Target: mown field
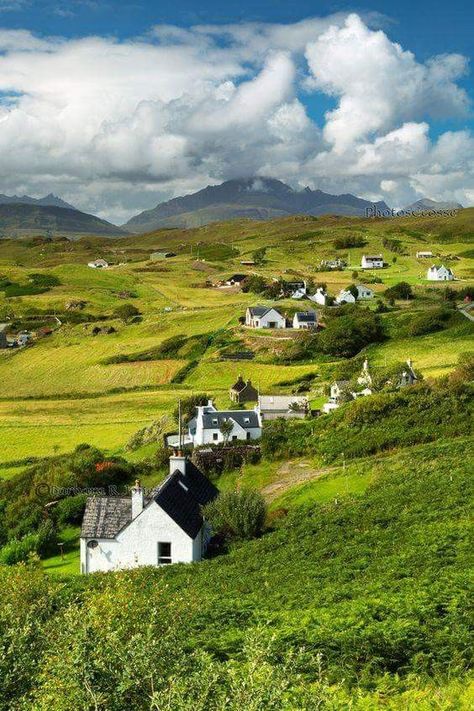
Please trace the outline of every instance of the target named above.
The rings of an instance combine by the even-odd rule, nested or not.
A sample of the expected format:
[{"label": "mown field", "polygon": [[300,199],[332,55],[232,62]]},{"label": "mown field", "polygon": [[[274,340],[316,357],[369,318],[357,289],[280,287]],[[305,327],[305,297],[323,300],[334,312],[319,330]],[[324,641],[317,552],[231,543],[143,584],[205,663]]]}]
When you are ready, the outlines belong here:
[{"label": "mown field", "polygon": [[[250,335],[237,324],[247,305],[263,302],[260,297],[237,290],[208,287],[205,282],[215,283],[235,272],[255,272],[269,279],[281,277],[288,279],[304,278],[327,283],[329,292],[335,295],[341,287],[376,276],[384,282],[370,285],[378,295],[401,280],[411,283],[417,297],[412,303],[397,303],[394,312],[382,315],[391,339],[366,349],[374,366],[384,366],[411,357],[426,378],[450,372],[461,354],[471,348],[473,324],[460,315],[444,331],[408,338],[400,327],[416,313],[438,304],[443,284],[427,284],[424,277],[428,263],[415,258],[416,250],[429,249],[453,269],[458,279],[456,289],[474,282],[473,257],[474,209],[467,209],[451,219],[420,218],[372,221],[351,218],[297,217],[265,222],[235,221],[189,230],[165,230],[147,235],[117,239],[84,238],[75,242],[0,239],[0,276],[24,285],[32,272],[56,277],[60,283],[44,293],[7,298],[0,289],[0,320],[15,321],[20,327],[23,319],[57,316],[63,323],[53,334],[20,351],[0,351],[0,464],[70,449],[85,440],[111,451],[119,450],[135,430],[163,413],[171,411],[180,395],[202,390],[215,396],[219,404],[228,405],[227,389],[241,372],[265,392],[275,388],[279,383],[292,381],[311,371],[320,377],[312,399],[319,404],[331,359],[317,357],[314,362],[291,364],[273,363],[271,340],[266,344],[267,356],[244,362],[223,360],[216,344],[205,349],[179,384],[172,382],[189,360],[186,356],[113,363],[109,360],[152,349],[173,336],[207,334],[235,340],[236,349],[259,348],[258,334]],[[388,265],[383,271],[364,274],[357,269],[363,252],[382,252]],[[340,256],[350,263],[344,272],[316,272],[321,260]],[[132,303],[141,313],[136,323],[124,323],[113,314],[124,303]],[[365,247],[335,249],[334,240],[354,236],[365,239]],[[252,267],[242,267],[241,260],[251,259],[255,249],[266,247],[265,263]],[[178,256],[154,263],[148,257],[157,249],[172,249]],[[105,271],[89,269],[88,260],[104,256],[113,266]],[[116,333],[93,335],[94,326],[114,328]],[[300,307],[292,300],[277,303],[283,311]],[[66,305],[83,301],[82,309],[71,314]],[[398,244],[396,253],[383,245],[388,238]]]}]

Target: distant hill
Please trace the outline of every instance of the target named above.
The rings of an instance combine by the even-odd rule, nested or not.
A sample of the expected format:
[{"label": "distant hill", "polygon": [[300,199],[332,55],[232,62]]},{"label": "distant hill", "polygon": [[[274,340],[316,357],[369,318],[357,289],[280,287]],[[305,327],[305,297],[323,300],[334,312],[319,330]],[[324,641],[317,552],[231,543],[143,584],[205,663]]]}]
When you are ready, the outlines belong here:
[{"label": "distant hill", "polygon": [[[219,185],[207,187],[193,194],[176,198],[159,204],[154,208],[143,212],[129,220],[124,227],[133,232],[147,232],[163,227],[198,227],[212,222],[238,218],[248,218],[261,220],[298,214],[318,215],[331,214],[347,216],[366,216],[366,208],[372,207],[373,203],[349,194],[333,195],[307,188],[299,192],[277,179],[256,177],[226,181]],[[379,210],[389,210],[388,206],[383,201],[375,203]]]},{"label": "distant hill", "polygon": [[0,205],[7,204],[22,204],[59,207],[76,210],[74,206],[68,203],[51,193],[46,196],[41,198],[34,198],[26,195],[20,196],[8,196],[0,193]]},{"label": "distant hill", "polygon": [[443,202],[443,201],[438,202],[427,198],[423,198],[407,206],[400,211],[402,213],[416,213],[424,211],[443,210],[463,209],[463,205],[459,203],[448,201]]},{"label": "distant hill", "polygon": [[84,234],[102,236],[118,236],[127,234],[126,231],[106,221],[92,215],[71,208],[25,203],[10,203],[0,204],[0,237],[20,236],[24,234],[35,234],[47,232],[73,235],[79,235]]}]

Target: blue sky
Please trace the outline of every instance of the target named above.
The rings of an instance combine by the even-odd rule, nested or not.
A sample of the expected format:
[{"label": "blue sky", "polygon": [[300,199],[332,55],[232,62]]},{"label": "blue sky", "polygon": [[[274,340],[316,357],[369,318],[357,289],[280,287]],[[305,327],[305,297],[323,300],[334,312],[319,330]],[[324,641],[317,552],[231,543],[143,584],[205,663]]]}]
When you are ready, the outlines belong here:
[{"label": "blue sky", "polygon": [[[349,190],[397,205],[426,193],[436,199],[474,200],[472,179],[473,73],[467,68],[473,47],[474,5],[463,2],[378,2],[374,4],[278,0],[170,1],[122,0],[0,0],[0,36],[3,31],[4,48],[0,45],[0,119],[2,106],[9,139],[0,153],[5,169],[0,168],[0,192],[27,191],[37,194],[52,189],[82,207],[119,221],[159,200],[249,171],[270,172],[294,185],[308,184],[335,192]],[[344,42],[348,35],[361,70],[355,75],[337,76],[337,61],[345,65]],[[199,64],[192,87],[174,76],[174,58],[187,53],[193,72]],[[11,143],[24,130],[38,133],[28,151],[21,143],[24,161]],[[186,36],[166,36],[165,25],[191,30]],[[385,39],[364,56],[364,42],[377,44],[375,30],[383,31]],[[164,78],[153,78],[153,67],[183,88],[172,91]],[[229,113],[247,110],[249,100],[253,102],[248,123]],[[350,87],[367,74],[367,95]],[[356,14],[361,24],[344,29],[345,16]],[[125,72],[116,46],[129,53],[130,63]],[[238,32],[250,23],[256,23],[250,39]],[[87,118],[76,124],[85,102],[91,102]],[[263,148],[259,130],[275,135]],[[231,27],[231,39],[218,31],[222,25]],[[93,145],[89,171],[84,149]],[[333,19],[338,28],[335,35],[326,35]],[[194,29],[199,25],[213,26],[209,33]],[[384,79],[373,69],[379,60]],[[130,82],[124,95],[121,75]],[[285,33],[303,39],[284,41]],[[93,164],[98,152],[104,151],[98,165]],[[251,114],[264,94],[263,106]],[[311,17],[322,23],[312,29]],[[282,35],[272,28],[281,24]],[[405,54],[398,56],[397,42]],[[213,108],[205,113],[202,103]],[[185,61],[179,72],[187,72]]]}]

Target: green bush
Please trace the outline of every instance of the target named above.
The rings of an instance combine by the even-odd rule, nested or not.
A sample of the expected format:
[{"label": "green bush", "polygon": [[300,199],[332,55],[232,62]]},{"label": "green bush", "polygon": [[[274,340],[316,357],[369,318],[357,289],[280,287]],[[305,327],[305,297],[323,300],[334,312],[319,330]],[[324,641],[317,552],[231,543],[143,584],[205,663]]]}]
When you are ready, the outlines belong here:
[{"label": "green bush", "polygon": [[67,497],[59,501],[54,510],[54,514],[58,525],[63,526],[68,524],[77,525],[81,523],[85,508],[86,502],[88,497],[87,494],[77,494],[79,495]]},{"label": "green bush", "polygon": [[266,507],[263,497],[259,492],[250,490],[222,492],[217,498],[204,507],[204,518],[210,523],[214,533],[218,533],[232,540],[248,540],[259,536],[263,529],[266,513]]},{"label": "green bush", "polygon": [[7,565],[13,565],[20,562],[26,562],[32,553],[36,553],[38,551],[39,539],[38,534],[30,534],[20,539],[13,539],[0,549],[0,564]]},{"label": "green bush", "polygon": [[428,334],[442,330],[447,327],[449,321],[453,313],[445,309],[433,309],[417,314],[413,317],[407,328],[408,335],[413,336],[419,336]]},{"label": "green bush", "polygon": [[408,300],[414,298],[413,292],[412,288],[410,284],[406,282],[400,282],[385,290],[384,296],[388,299]]}]

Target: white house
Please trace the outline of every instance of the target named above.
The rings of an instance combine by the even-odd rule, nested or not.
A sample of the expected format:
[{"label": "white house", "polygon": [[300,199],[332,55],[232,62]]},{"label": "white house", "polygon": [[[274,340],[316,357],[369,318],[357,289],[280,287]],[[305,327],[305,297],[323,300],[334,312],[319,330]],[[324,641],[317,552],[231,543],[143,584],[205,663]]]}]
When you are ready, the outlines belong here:
[{"label": "white house", "polygon": [[446,267],[443,265],[432,265],[427,272],[427,279],[434,281],[450,281],[454,280],[454,275],[451,269]]},{"label": "white house", "polygon": [[317,315],[315,311],[307,311],[305,312],[299,312],[295,313],[293,320],[293,328],[298,330],[305,329],[315,329],[317,326]]},{"label": "white house", "polygon": [[383,257],[380,253],[379,255],[363,255],[361,261],[361,268],[366,269],[384,268],[384,262]]},{"label": "white house", "polygon": [[286,327],[286,320],[274,307],[257,306],[253,307],[248,307],[246,313],[246,318],[245,322],[247,326],[254,328],[269,328],[280,329]]},{"label": "white house", "polygon": [[[225,441],[246,440],[260,439],[262,432],[261,421],[257,412],[252,410],[240,410],[218,411],[213,404],[212,400],[208,400],[208,405],[196,407],[196,415],[188,424],[188,441],[194,445],[217,444]],[[224,422],[232,424],[232,429],[224,435],[221,429]]]},{"label": "white house", "polygon": [[349,381],[343,380],[345,381],[337,381],[331,385],[330,391],[330,395],[328,401],[323,406],[323,412],[327,414],[336,409],[340,406],[343,396],[348,392],[349,388]]},{"label": "white house", "polygon": [[328,303],[328,295],[323,287],[318,287],[313,295],[308,296],[309,300],[324,306]]},{"label": "white house", "polygon": [[309,411],[309,403],[306,397],[298,395],[285,396],[277,395],[266,395],[259,396],[256,408],[261,421],[274,420],[280,418],[289,419],[306,417]]},{"label": "white house", "polygon": [[361,300],[369,300],[373,298],[374,296],[374,291],[365,286],[360,284],[361,285],[356,285],[356,287],[358,294],[357,298]]},{"label": "white house", "polygon": [[161,484],[147,494],[137,480],[129,497],[106,496],[88,498],[82,524],[80,543],[80,557],[81,573],[104,572],[146,566],[158,566],[181,562],[186,563],[201,560],[206,548],[211,531],[202,517],[201,507],[215,498],[219,492],[198,468],[179,453],[170,458],[170,473]]},{"label": "white house", "polygon": [[32,334],[28,331],[21,331],[18,335],[16,339],[17,345],[23,347],[21,346],[25,346],[31,341],[32,337]]},{"label": "white house", "polygon": [[356,299],[354,295],[353,295],[351,291],[342,289],[336,297],[334,301],[338,304],[351,303],[355,303]]},{"label": "white house", "polygon": [[416,252],[416,258],[418,259],[431,258],[434,256],[432,252],[430,251],[420,251]]},{"label": "white house", "polygon": [[97,259],[88,263],[88,267],[96,269],[104,269],[108,267],[109,265],[107,261],[103,259]]}]

